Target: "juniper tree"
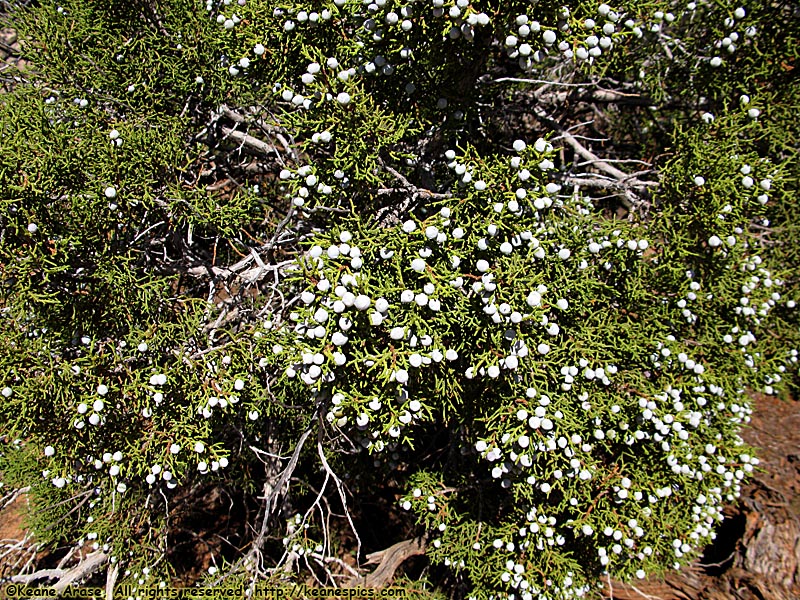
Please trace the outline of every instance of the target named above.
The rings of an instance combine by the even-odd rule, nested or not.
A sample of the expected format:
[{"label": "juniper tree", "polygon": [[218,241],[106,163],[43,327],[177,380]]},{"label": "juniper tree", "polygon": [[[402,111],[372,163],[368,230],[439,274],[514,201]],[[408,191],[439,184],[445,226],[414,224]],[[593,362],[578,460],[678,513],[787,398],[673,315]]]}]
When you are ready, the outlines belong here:
[{"label": "juniper tree", "polygon": [[[592,594],[601,580],[641,578],[689,563],[700,554],[759,459],[738,435],[750,418],[750,393],[789,394],[797,378],[797,104],[797,14],[791,3],[667,2],[391,1],[276,2],[269,0],[86,3],[4,2],[5,20],[20,36],[24,70],[4,69],[0,179],[2,482],[10,497],[27,490],[35,549],[65,546],[89,550],[77,573],[145,587],[171,582],[178,566],[188,507],[224,493],[249,510],[246,523],[210,554],[211,566],[199,584],[244,585],[315,580],[324,585],[387,584],[398,564],[385,552],[382,575],[365,575],[369,511],[382,497],[380,521],[396,523],[404,554],[423,554],[431,570],[421,593],[487,598],[567,598]],[[43,582],[53,574],[24,567],[14,580]]]}]

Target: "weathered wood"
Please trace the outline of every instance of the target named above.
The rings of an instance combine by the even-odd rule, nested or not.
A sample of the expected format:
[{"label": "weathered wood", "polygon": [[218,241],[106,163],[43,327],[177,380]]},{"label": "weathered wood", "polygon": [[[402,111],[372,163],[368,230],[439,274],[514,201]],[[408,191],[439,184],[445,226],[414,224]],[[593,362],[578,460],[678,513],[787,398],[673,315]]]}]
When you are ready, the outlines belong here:
[{"label": "weathered wood", "polygon": [[413,556],[424,554],[427,544],[424,538],[415,538],[399,542],[383,550],[367,555],[367,564],[378,564],[377,569],[363,577],[354,578],[348,581],[348,586],[357,586],[375,588],[382,588],[391,582],[396,571],[404,561]]}]

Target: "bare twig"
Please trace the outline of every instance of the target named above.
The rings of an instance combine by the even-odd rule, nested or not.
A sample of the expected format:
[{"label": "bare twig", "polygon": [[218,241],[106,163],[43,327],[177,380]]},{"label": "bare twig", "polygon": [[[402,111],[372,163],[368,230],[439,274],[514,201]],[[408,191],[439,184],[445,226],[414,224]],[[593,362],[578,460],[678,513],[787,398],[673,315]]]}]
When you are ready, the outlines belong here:
[{"label": "bare twig", "polygon": [[721,561],[714,563],[697,563],[697,565],[704,568],[717,567],[721,567],[729,562],[735,556],[739,549],[735,548],[728,557]]},{"label": "bare twig", "polygon": [[[426,189],[420,188],[411,183],[398,171],[382,161],[379,161],[383,168],[399,181],[404,189],[412,193],[414,200],[421,196],[434,199],[446,199],[452,197],[452,194],[448,193],[436,193]],[[380,194],[380,189],[378,193]]]},{"label": "bare twig", "polygon": [[397,222],[400,216],[410,210],[413,204],[419,201],[420,198],[436,200],[451,198],[453,194],[447,193],[438,193],[427,189],[421,188],[413,184],[401,173],[392,167],[386,164],[383,160],[379,158],[379,162],[384,169],[390,174],[400,183],[400,187],[394,187],[377,190],[376,195],[379,196],[405,193],[409,195],[400,203],[396,205],[384,207],[377,211],[375,217],[378,223],[386,225],[391,225]]},{"label": "bare twig", "polygon": [[327,474],[333,479],[349,524],[352,531],[355,536],[357,543],[356,557],[360,556],[361,552],[361,540],[353,521],[347,505],[347,501],[342,482],[331,468],[325,456],[321,441],[319,438],[317,444],[318,455]]},{"label": "bare twig", "polygon": [[349,573],[352,577],[360,577],[360,574],[356,570],[341,559],[337,557],[331,556],[324,556],[318,553],[310,553],[311,556],[316,559],[325,563],[333,563],[338,565]]},{"label": "bare twig", "polygon": [[4,509],[12,504],[16,501],[18,497],[26,493],[30,490],[30,486],[25,487],[14,490],[2,498],[3,504],[1,508],[0,506],[0,510]]},{"label": "bare twig", "polygon": [[[264,484],[263,496],[258,499],[263,500],[263,515],[260,530],[249,551],[243,560],[246,563],[258,565],[257,558],[260,554],[261,548],[268,532],[271,517],[277,506],[277,499],[290,479],[295,469],[301,453],[306,441],[314,429],[313,425],[304,431],[298,442],[288,463],[275,480],[268,476]],[[316,423],[316,414],[312,422]]]},{"label": "bare twig", "polygon": [[526,83],[537,84],[552,85],[566,87],[589,87],[597,85],[596,83],[587,82],[581,83],[571,83],[545,80],[524,78],[502,77],[492,81],[492,83]]}]

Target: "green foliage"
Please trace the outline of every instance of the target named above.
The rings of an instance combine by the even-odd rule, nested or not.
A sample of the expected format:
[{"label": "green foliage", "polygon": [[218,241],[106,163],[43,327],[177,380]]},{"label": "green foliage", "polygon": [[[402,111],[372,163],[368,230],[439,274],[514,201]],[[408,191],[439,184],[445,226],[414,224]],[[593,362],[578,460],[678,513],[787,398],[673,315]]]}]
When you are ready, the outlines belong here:
[{"label": "green foliage", "polygon": [[[705,502],[734,498],[724,472],[751,461],[736,432],[750,410],[740,391],[749,374],[747,354],[716,356],[723,323],[744,330],[750,320],[719,322],[750,277],[743,251],[716,258],[706,243],[708,231],[671,215],[667,197],[660,222],[674,221],[686,234],[646,240],[638,223],[610,221],[581,197],[551,200],[560,186],[548,180],[550,146],[541,139],[519,157],[482,159],[469,149],[449,165],[461,178],[450,197],[395,228],[369,227],[359,220],[317,237],[297,269],[302,303],[265,344],[277,343],[275,366],[309,386],[303,393],[291,382],[285,393],[328,405],[327,422],[370,452],[396,452],[424,441],[428,423],[445,427],[462,458],[439,463],[404,500],[427,531],[446,533],[435,538],[431,558],[466,571],[477,595],[490,594],[501,583],[525,572],[531,593],[536,592],[539,572],[570,596],[612,566],[617,577],[661,569],[666,561],[691,557],[712,532],[692,517],[714,515]],[[709,440],[743,457],[719,472],[702,468],[717,449],[707,447]],[[621,554],[622,545],[604,541],[613,534],[637,551]],[[690,299],[692,310],[673,299],[677,290]],[[690,497],[703,513],[688,511]],[[481,468],[480,456],[497,465]],[[691,300],[705,294],[716,301]]]},{"label": "green foliage", "polygon": [[[751,392],[787,395],[798,383],[797,192],[797,32],[790,4],[624,2],[614,7],[590,2],[318,2],[87,2],[14,3],[7,17],[20,36],[27,65],[0,100],[0,316],[0,476],[5,487],[31,487],[33,532],[44,545],[90,546],[121,567],[119,580],[153,586],[179,576],[185,535],[211,568],[197,585],[348,581],[352,562],[402,536],[426,540],[424,584],[396,575],[417,596],[568,598],[589,595],[606,576],[630,581],[689,563],[712,541],[725,503],[734,502],[758,460],[738,435],[749,420]],[[213,546],[190,518],[216,494],[242,506],[204,520],[201,530],[242,519],[234,538]],[[361,543],[378,521],[384,540]]]}]

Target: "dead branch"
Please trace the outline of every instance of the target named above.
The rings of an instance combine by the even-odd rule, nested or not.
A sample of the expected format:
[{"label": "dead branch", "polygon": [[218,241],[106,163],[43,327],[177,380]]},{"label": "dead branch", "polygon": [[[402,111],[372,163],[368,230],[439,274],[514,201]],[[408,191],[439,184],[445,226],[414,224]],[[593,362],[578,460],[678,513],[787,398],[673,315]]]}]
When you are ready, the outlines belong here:
[{"label": "dead branch", "polygon": [[567,87],[589,87],[597,85],[591,82],[581,83],[573,83],[536,79],[525,78],[503,77],[492,81],[492,83],[525,83],[560,86]]},{"label": "dead branch", "polygon": [[[575,99],[579,102],[592,103],[593,102],[635,105],[636,106],[648,106],[653,104],[652,99],[642,95],[626,93],[613,90],[599,89],[595,89],[582,94],[579,92]],[[573,92],[562,90],[540,93],[537,97],[540,101],[552,104],[565,102],[572,97]]]},{"label": "dead branch", "polygon": [[108,561],[109,556],[103,552],[94,552],[89,554],[75,566],[70,569],[45,569],[24,575],[16,575],[11,577],[11,581],[15,583],[27,584],[44,579],[56,579],[57,581],[52,587],[59,595],[70,585],[74,582],[81,580],[89,576],[98,570]]},{"label": "dead branch", "polygon": [[[268,265],[264,263],[262,259],[258,256],[257,266],[238,273],[237,270],[241,268],[243,261],[247,265],[253,259],[250,256],[250,260],[241,261],[234,265],[227,267],[205,266],[206,265],[192,267],[186,270],[187,274],[194,277],[198,277],[211,276],[215,278],[222,278],[226,279],[230,277],[235,276],[243,280],[245,283],[252,284],[262,279],[269,273],[273,271],[282,272],[288,266],[295,262],[292,260],[287,260],[274,265]],[[255,252],[255,250],[251,250],[251,254]]]},{"label": "dead branch", "polygon": [[260,155],[268,155],[273,153],[280,154],[280,149],[273,145],[238,130],[222,126],[222,132],[224,137],[229,138],[240,144],[240,147],[244,147]]},{"label": "dead branch", "polygon": [[629,179],[629,174],[624,172],[601,159],[586,148],[570,133],[558,125],[555,121],[551,120],[547,117],[543,117],[548,119],[550,123],[557,127],[563,139],[574,149],[576,153],[592,163],[595,167],[604,172],[621,181]]},{"label": "dead branch", "polygon": [[380,163],[389,173],[399,181],[404,189],[410,192],[414,198],[421,196],[436,199],[446,199],[452,197],[452,194],[448,193],[436,193],[429,190],[420,188],[411,183],[399,171],[384,163],[381,159]]},{"label": "dead branch", "polygon": [[[301,453],[306,441],[314,429],[313,425],[304,431],[297,444],[287,465],[275,479],[268,475],[263,488],[263,494],[259,499],[263,501],[263,515],[260,530],[249,551],[239,563],[247,565],[258,565],[261,549],[267,536],[272,515],[277,507],[277,499],[288,483],[295,469]],[[316,414],[311,421],[316,423]]]},{"label": "dead branch", "polygon": [[113,593],[115,584],[118,577],[119,569],[118,564],[114,564],[108,569],[105,589],[106,595],[106,600],[113,600],[114,596]]},{"label": "dead branch", "polygon": [[[642,192],[648,187],[660,185],[656,182],[648,182],[638,179],[638,173],[629,174],[621,170],[597,156],[580,143],[576,137],[547,114],[540,108],[533,108],[537,118],[560,134],[560,138],[567,142],[579,156],[583,158],[596,168],[616,180],[618,184],[617,188],[622,194],[623,202],[629,209],[639,204],[641,200],[636,192]],[[576,177],[572,179],[572,184],[579,184],[586,179]]]},{"label": "dead branch", "polygon": [[404,561],[411,557],[424,554],[427,546],[427,539],[420,537],[399,542],[383,550],[367,555],[367,564],[379,564],[373,572],[362,577],[354,578],[348,581],[347,586],[358,586],[376,588],[380,588],[391,582],[396,571]]},{"label": "dead branch", "polygon": [[[567,185],[582,187],[589,187],[605,189],[624,190],[626,186],[625,182],[610,178],[596,177],[587,177],[574,176],[565,178],[564,183]],[[660,184],[655,182],[636,180],[636,185],[647,187],[654,187]]]},{"label": "dead branch", "polygon": [[[299,158],[295,149],[295,142],[291,135],[283,128],[277,125],[268,124],[261,117],[252,118],[232,109],[226,105],[222,105],[218,111],[218,116],[223,116],[238,124],[253,125],[268,135],[278,140],[282,146],[282,149],[289,154],[294,161],[297,161]],[[278,159],[283,163],[279,154]]]},{"label": "dead branch", "polygon": [[2,502],[2,506],[0,506],[0,510],[5,509],[16,501],[18,497],[25,494],[30,490],[30,486],[25,486],[25,487],[13,490],[4,496],[0,502]]},{"label": "dead branch", "polygon": [[313,558],[325,564],[332,563],[339,565],[343,569],[349,573],[353,577],[360,577],[360,574],[352,567],[340,558],[333,556],[324,556],[318,553],[309,553]]},{"label": "dead branch", "polygon": [[400,187],[392,187],[380,189],[375,192],[377,196],[397,194],[407,194],[406,198],[399,204],[380,208],[375,215],[378,223],[390,226],[398,222],[399,217],[408,211],[421,199],[439,200],[453,197],[451,193],[439,193],[419,187],[413,184],[401,173],[379,158],[379,164],[398,181]]}]

